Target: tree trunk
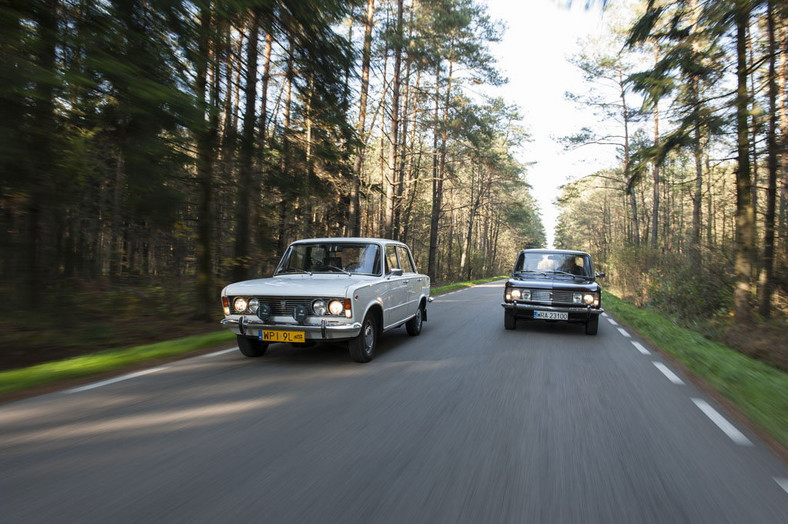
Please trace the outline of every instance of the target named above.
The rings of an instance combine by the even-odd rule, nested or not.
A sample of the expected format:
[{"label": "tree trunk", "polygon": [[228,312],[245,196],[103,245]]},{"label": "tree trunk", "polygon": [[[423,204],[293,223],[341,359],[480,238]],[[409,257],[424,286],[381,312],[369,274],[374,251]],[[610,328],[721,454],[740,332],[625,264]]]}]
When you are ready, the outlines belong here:
[{"label": "tree trunk", "polygon": [[[654,162],[652,168],[653,187],[652,196],[652,217],[650,241],[650,246],[652,250],[656,251],[658,247],[659,227],[660,193],[660,168],[659,163]],[[658,148],[659,144],[659,109],[658,102],[655,102],[654,109],[654,149]],[[659,46],[655,44],[655,65],[658,61],[659,57]]]},{"label": "tree trunk", "polygon": [[436,83],[434,101],[434,114],[433,147],[432,158],[433,162],[432,169],[432,202],[430,222],[430,231],[428,255],[428,274],[434,282],[436,275],[437,270],[436,263],[438,236],[438,231],[442,201],[443,181],[439,174],[439,131],[437,124],[439,120],[440,94],[440,63],[436,68]]},{"label": "tree trunk", "polygon": [[357,139],[359,144],[357,150],[354,164],[353,177],[351,189],[349,217],[353,236],[361,236],[360,187],[366,141],[365,123],[366,119],[371,57],[372,33],[374,24],[375,0],[367,0],[364,37],[362,55],[361,83],[359,105],[359,117],[356,129]]},{"label": "tree trunk", "polygon": [[255,134],[258,51],[259,23],[259,14],[255,9],[251,14],[251,18],[248,26],[245,81],[244,95],[245,101],[239,163],[239,180],[237,196],[235,220],[236,224],[234,254],[233,279],[237,281],[249,279],[250,255],[250,240],[252,236],[250,229],[251,218],[250,207],[250,201],[258,202],[260,188],[254,184],[253,161],[255,145]]},{"label": "tree trunk", "polygon": [[624,162],[623,169],[626,182],[626,191],[629,198],[629,202],[631,213],[631,224],[632,230],[631,235],[632,241],[636,246],[640,245],[638,206],[636,195],[634,188],[636,181],[637,174],[630,174],[630,151],[629,128],[628,130],[629,120],[628,107],[626,101],[626,93],[624,87],[624,83],[623,70],[619,68],[618,72],[621,89],[620,96],[621,100],[624,137]]},{"label": "tree trunk", "polygon": [[398,160],[398,147],[399,115],[401,71],[402,43],[403,9],[403,0],[397,0],[397,18],[394,48],[394,67],[392,83],[391,118],[390,144],[388,161],[389,167],[389,175],[386,187],[385,234],[387,238],[394,238],[393,221],[395,202],[394,194],[395,188],[399,185]]},{"label": "tree trunk", "polygon": [[217,112],[207,103],[210,51],[213,40],[212,35],[213,22],[211,5],[207,3],[200,8],[199,19],[198,51],[195,60],[197,106],[199,110],[195,140],[197,144],[197,176],[199,200],[198,205],[198,224],[196,253],[197,263],[197,272],[196,281],[198,300],[198,317],[207,320],[211,318],[216,301],[213,291],[212,253],[213,203],[213,161],[214,147],[217,130]]},{"label": "tree trunk", "polygon": [[[258,151],[257,160],[260,167],[256,170],[255,181],[256,187],[262,187],[263,182],[267,181],[270,164],[268,157],[267,127],[269,122],[267,113],[270,78],[271,59],[273,36],[270,31],[265,34],[265,44],[263,56],[263,72],[261,82],[261,109],[258,124]],[[261,259],[256,266],[261,273],[268,265],[268,261],[272,250],[269,229],[262,212],[262,202],[258,199],[255,203],[255,208],[252,213],[257,233],[256,236],[261,255]]]},{"label": "tree trunk", "polygon": [[735,306],[734,319],[737,324],[752,322],[752,309],[749,302],[751,291],[751,278],[753,266],[755,237],[754,212],[752,201],[751,172],[749,150],[748,104],[749,100],[747,82],[748,78],[746,44],[746,37],[749,20],[749,5],[743,0],[738,0],[735,12],[737,64],[737,94],[735,103],[736,107],[737,139],[736,202],[736,252],[735,261],[736,283],[734,294],[734,302]]},{"label": "tree trunk", "polygon": [[695,190],[692,198],[693,204],[691,241],[690,250],[693,257],[697,257],[696,260],[700,261],[699,255],[700,251],[702,193],[703,174],[702,169],[703,160],[702,156],[703,148],[700,126],[696,126],[694,140],[695,180]]},{"label": "tree trunk", "polygon": [[32,169],[30,180],[30,192],[27,203],[28,231],[25,239],[27,251],[24,272],[27,278],[26,286],[27,298],[35,303],[40,298],[43,287],[44,267],[41,245],[43,231],[44,207],[48,197],[50,182],[54,165],[54,154],[51,144],[56,131],[54,100],[57,20],[58,0],[48,0],[35,8],[35,16],[40,32],[39,40],[35,50],[34,60],[41,73],[35,86],[35,97],[32,117],[30,151],[34,154],[31,159]]},{"label": "tree trunk", "polygon": [[775,241],[775,222],[777,183],[777,164],[778,148],[776,136],[777,121],[776,53],[774,3],[770,0],[767,4],[767,23],[769,58],[768,89],[769,111],[767,142],[767,156],[768,182],[765,225],[764,248],[759,289],[759,313],[764,317],[768,318],[771,314],[771,299],[774,287],[773,275],[774,269]]},{"label": "tree trunk", "polygon": [[[443,185],[445,174],[447,152],[449,108],[451,103],[452,87],[453,63],[450,59],[448,72],[443,115],[441,122],[441,142],[436,165],[434,165],[432,212],[430,228],[429,265],[428,273],[433,279],[437,270],[437,251],[438,233],[442,203]],[[435,112],[436,124],[438,119],[440,99],[439,92],[440,64],[436,74],[436,89]],[[450,53],[453,51],[454,39],[452,35]],[[437,139],[434,144],[437,150]]]},{"label": "tree trunk", "polygon": [[[287,61],[287,71],[285,77],[286,84],[283,88],[285,92],[284,115],[281,158],[280,159],[280,174],[282,199],[280,205],[279,228],[277,255],[282,256],[289,240],[289,221],[288,210],[292,203],[293,191],[290,186],[292,182],[290,178],[290,144],[291,122],[292,87],[294,73],[292,58]],[[288,56],[292,57],[293,46],[291,40]]]}]

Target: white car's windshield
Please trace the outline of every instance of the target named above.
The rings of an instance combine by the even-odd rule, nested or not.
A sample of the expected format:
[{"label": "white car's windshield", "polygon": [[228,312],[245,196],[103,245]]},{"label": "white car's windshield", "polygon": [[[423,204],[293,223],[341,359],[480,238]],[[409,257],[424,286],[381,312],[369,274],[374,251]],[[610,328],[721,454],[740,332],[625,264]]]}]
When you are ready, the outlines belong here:
[{"label": "white car's windshield", "polygon": [[376,275],[380,274],[380,250],[378,245],[369,243],[357,243],[319,242],[321,243],[296,244],[291,246],[285,254],[277,269],[275,274],[294,273],[307,273],[338,272],[342,273]]},{"label": "white car's windshield", "polygon": [[576,276],[591,277],[590,266],[590,262],[587,256],[575,254],[557,253],[526,253],[520,256],[515,267],[515,272],[526,273],[550,273],[567,274]]}]

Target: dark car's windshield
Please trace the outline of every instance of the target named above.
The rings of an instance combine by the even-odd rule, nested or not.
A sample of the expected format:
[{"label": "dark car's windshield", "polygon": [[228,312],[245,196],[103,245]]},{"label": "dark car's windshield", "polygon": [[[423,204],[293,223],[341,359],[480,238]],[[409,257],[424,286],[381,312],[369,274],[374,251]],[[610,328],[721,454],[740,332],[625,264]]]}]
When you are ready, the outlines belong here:
[{"label": "dark car's windshield", "polygon": [[338,272],[343,273],[376,275],[380,274],[380,266],[379,246],[371,243],[347,243],[322,242],[318,243],[296,244],[291,246],[285,254],[277,269],[275,274],[294,273],[305,273]]},{"label": "dark car's windshield", "polygon": [[565,253],[521,253],[514,269],[515,273],[526,274],[532,273],[543,274],[559,274],[583,277],[588,278],[592,277],[590,261],[588,255]]}]

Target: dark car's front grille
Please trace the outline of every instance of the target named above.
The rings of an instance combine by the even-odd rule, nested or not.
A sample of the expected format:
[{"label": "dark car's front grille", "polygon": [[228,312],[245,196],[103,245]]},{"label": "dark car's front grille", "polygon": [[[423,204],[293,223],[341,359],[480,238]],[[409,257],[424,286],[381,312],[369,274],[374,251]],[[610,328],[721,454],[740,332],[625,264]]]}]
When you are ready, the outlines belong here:
[{"label": "dark car's front grille", "polygon": [[[261,305],[265,304],[270,306],[272,315],[277,316],[292,315],[293,309],[296,305],[304,305],[311,314],[311,305],[314,298],[286,297],[257,297]],[[231,299],[231,305],[233,302]]]},{"label": "dark car's front grille", "polygon": [[531,301],[548,304],[572,304],[573,292],[571,291],[537,289],[533,289],[531,292]]}]

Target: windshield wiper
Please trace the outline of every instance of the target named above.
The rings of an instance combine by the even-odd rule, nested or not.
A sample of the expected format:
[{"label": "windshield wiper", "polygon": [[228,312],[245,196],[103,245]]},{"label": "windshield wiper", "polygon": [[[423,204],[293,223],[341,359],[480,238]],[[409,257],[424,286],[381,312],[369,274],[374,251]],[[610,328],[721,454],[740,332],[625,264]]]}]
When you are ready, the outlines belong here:
[{"label": "windshield wiper", "polygon": [[579,275],[563,271],[557,270],[553,270],[552,273],[570,276],[574,278],[588,279],[590,277],[588,277],[584,275]]},{"label": "windshield wiper", "polygon": [[325,269],[333,270],[344,273],[351,276],[351,272],[345,270],[339,267],[331,265],[322,265],[320,270]]},{"label": "windshield wiper", "polygon": [[537,273],[542,275],[546,275],[545,271],[537,270],[519,270],[514,273],[520,274],[535,273]]},{"label": "windshield wiper", "polygon": [[284,273],[294,272],[312,275],[312,272],[299,268],[292,267],[288,267],[282,269],[277,272],[277,274]]}]

